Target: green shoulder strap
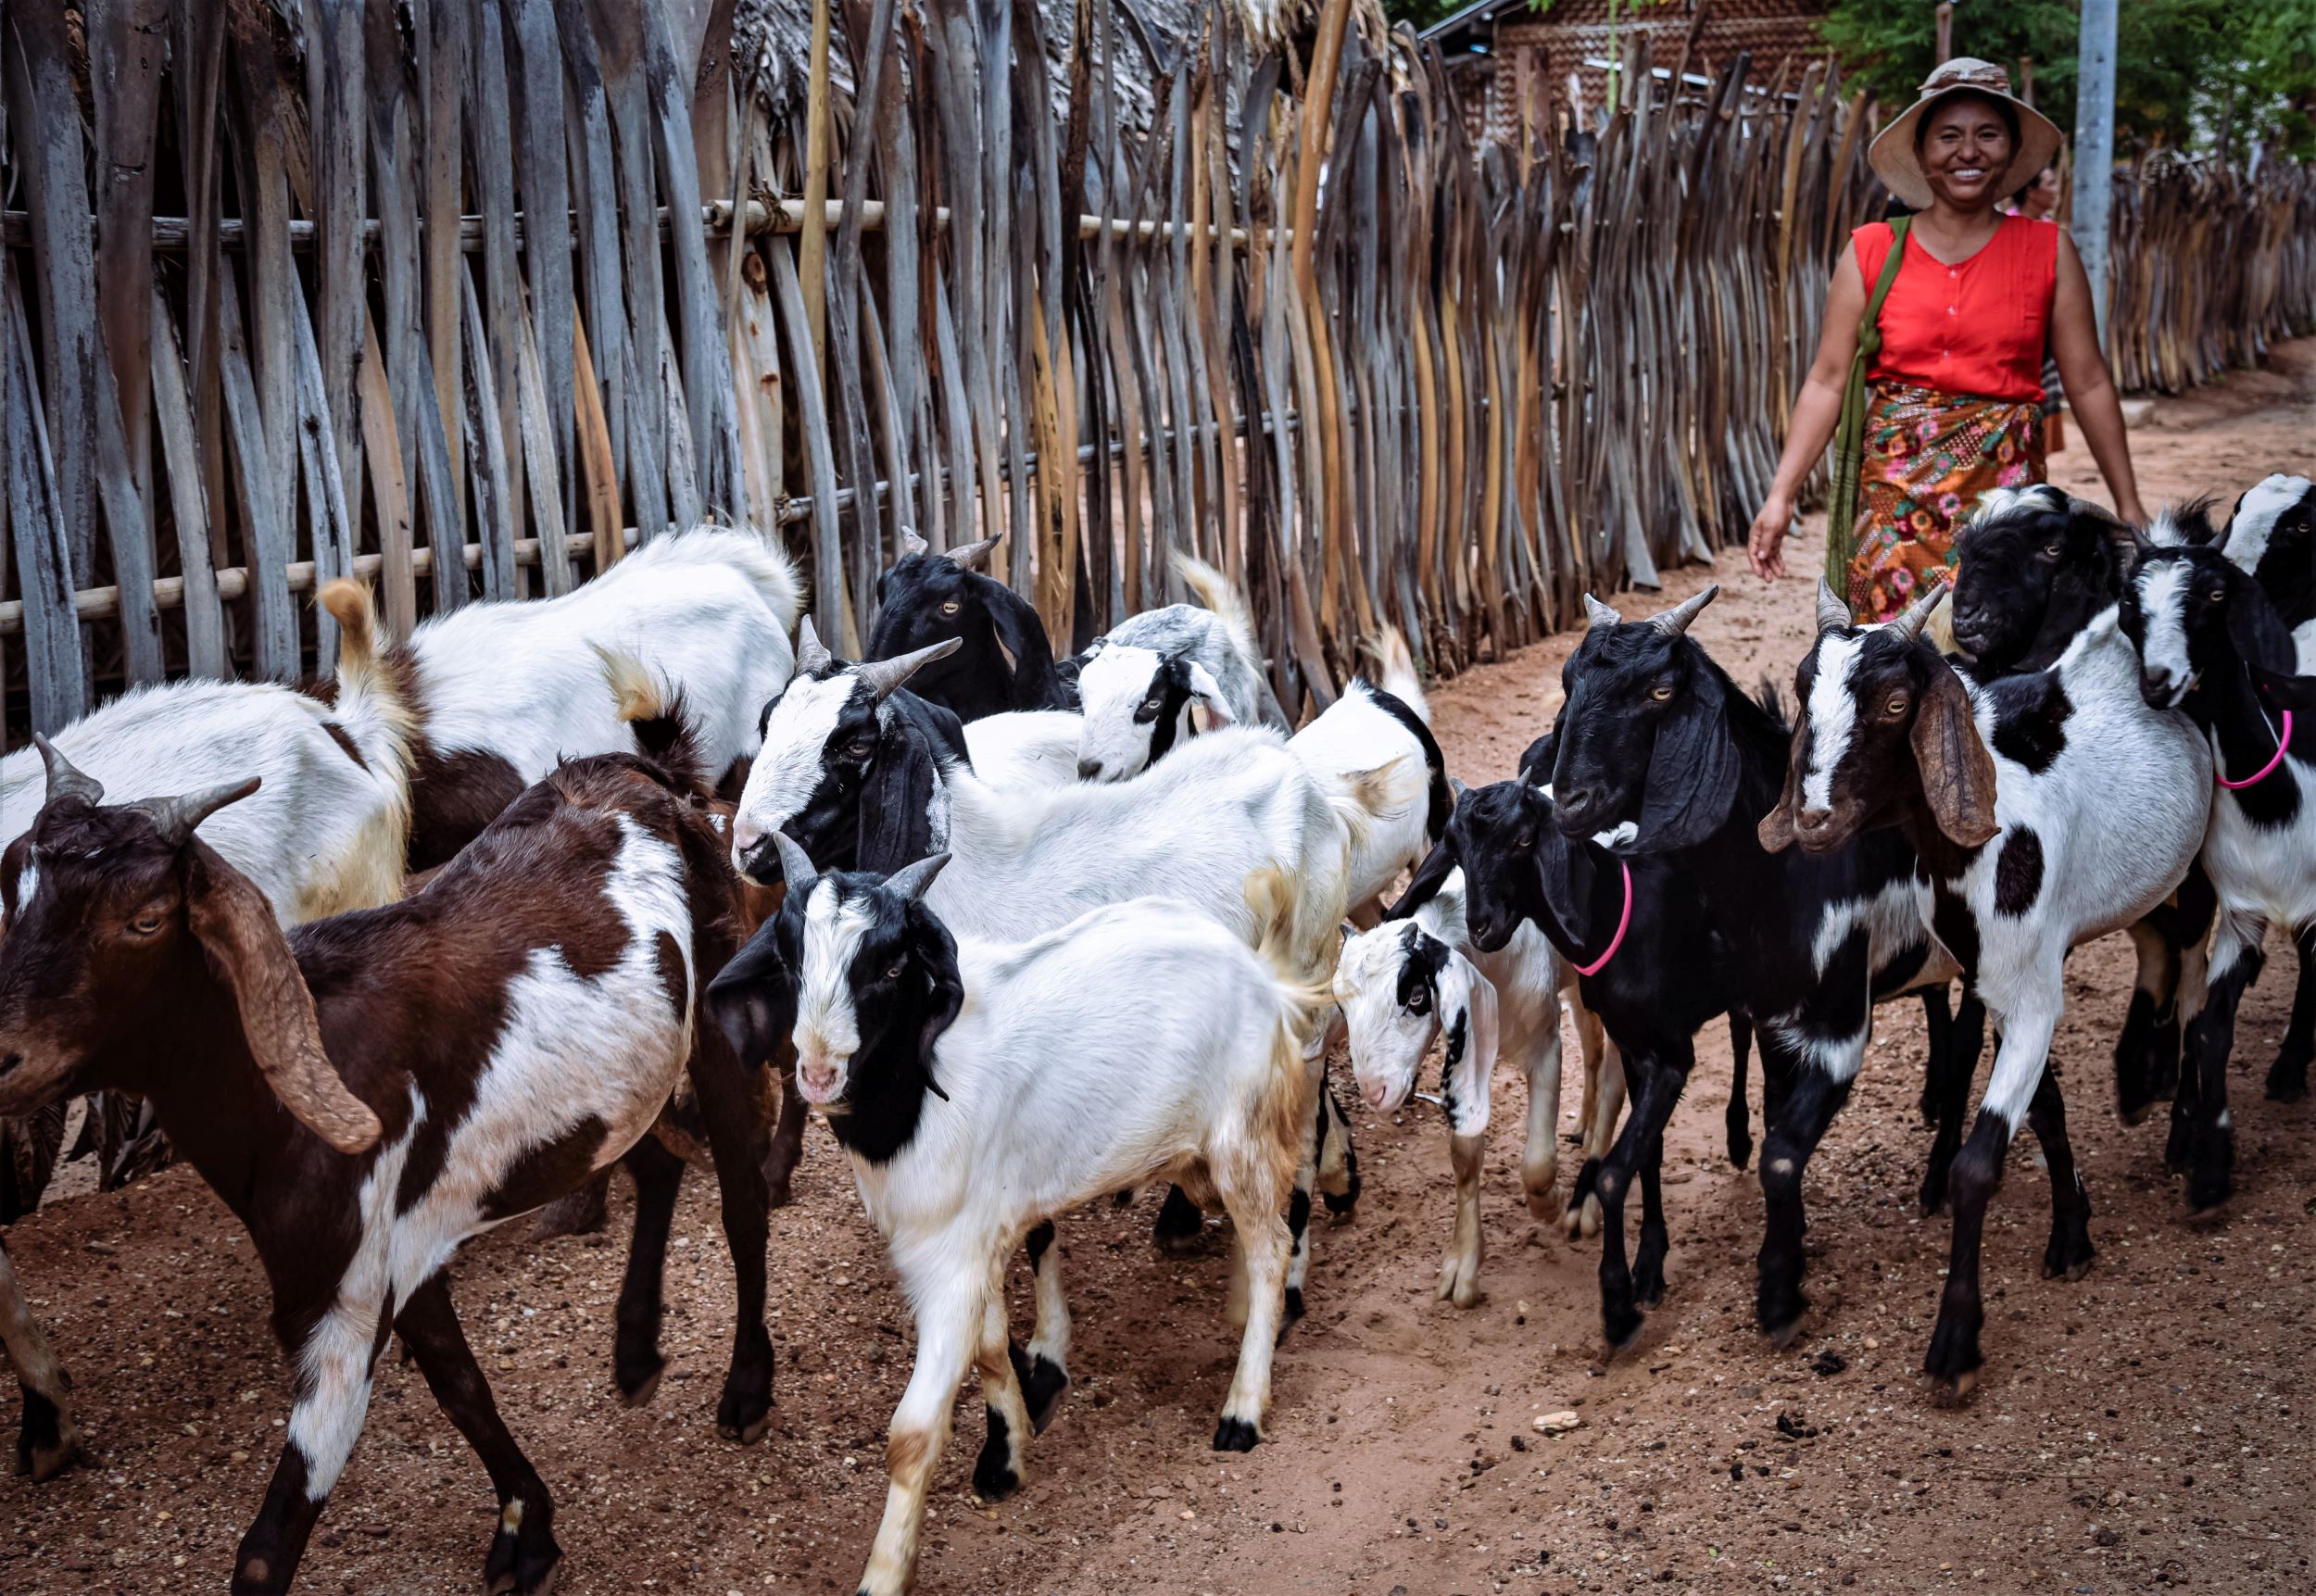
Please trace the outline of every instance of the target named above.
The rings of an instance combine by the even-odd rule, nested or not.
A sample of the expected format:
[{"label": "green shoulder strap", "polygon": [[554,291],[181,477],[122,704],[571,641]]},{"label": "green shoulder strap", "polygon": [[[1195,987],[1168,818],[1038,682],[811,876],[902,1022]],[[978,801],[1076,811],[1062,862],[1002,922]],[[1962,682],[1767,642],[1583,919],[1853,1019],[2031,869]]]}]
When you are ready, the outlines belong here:
[{"label": "green shoulder strap", "polygon": [[1833,469],[1826,544],[1826,579],[1836,593],[1847,594],[1848,568],[1856,553],[1856,522],[1858,515],[1867,404],[1867,373],[1882,343],[1878,323],[1880,311],[1900,270],[1911,216],[1899,218],[1892,223],[1893,244],[1859,323],[1856,352],[1847,380],[1833,444]]}]

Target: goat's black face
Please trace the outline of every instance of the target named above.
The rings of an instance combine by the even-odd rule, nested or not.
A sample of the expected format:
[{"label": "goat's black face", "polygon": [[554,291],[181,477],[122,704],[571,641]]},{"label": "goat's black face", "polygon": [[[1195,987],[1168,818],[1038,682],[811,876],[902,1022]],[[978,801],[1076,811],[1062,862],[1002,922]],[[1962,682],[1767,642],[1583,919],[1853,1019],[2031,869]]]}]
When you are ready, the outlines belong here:
[{"label": "goat's black face", "polygon": [[1959,534],[1951,622],[1955,640],[1985,672],[2011,670],[2033,652],[2048,617],[2062,609],[2078,624],[2116,597],[2121,583],[2126,529],[2096,508],[2070,499],[2054,488],[2041,487],[1990,495],[1980,513]]},{"label": "goat's black face", "polygon": [[1502,949],[1536,909],[1538,849],[1560,845],[1554,834],[1553,803],[1538,789],[1520,780],[1495,783],[1463,794],[1447,825],[1447,848],[1464,870],[1466,881],[1466,921],[1475,948],[1489,954]]},{"label": "goat's black face", "polygon": [[733,861],[741,871],[767,886],[780,879],[770,837],[783,830],[824,867],[848,867],[853,861],[860,799],[887,735],[882,705],[869,686],[849,669],[832,664],[811,675],[799,673],[764,710],[763,739],[739,801],[734,826]]},{"label": "goat's black face", "polygon": [[1692,846],[1720,825],[1735,795],[1736,758],[1730,740],[1722,684],[1699,646],[1683,635],[1688,624],[1718,590],[1711,587],[1673,609],[1641,622],[1621,623],[1608,607],[1592,602],[1592,626],[1562,672],[1566,700],[1554,728],[1556,749],[1550,779],[1558,830],[1570,838],[1584,838],[1632,825],[1632,834],[1617,837],[1617,848],[1651,853]]},{"label": "goat's black face", "polygon": [[1933,686],[1933,672],[1953,673],[1932,648],[1882,628],[1846,627],[1821,633],[1796,669],[1797,716],[1786,784],[1779,804],[1761,825],[1761,840],[1773,849],[1794,840],[1808,852],[1824,852],[1844,846],[1864,830],[1889,823],[1921,790],[1911,743],[1918,708]]},{"label": "goat's black face", "polygon": [[1012,710],[1052,707],[1062,689],[1051,676],[1051,654],[1042,625],[1034,609],[1003,584],[946,556],[927,553],[907,556],[884,574],[879,583],[879,613],[865,653],[870,660],[888,660],[954,638],[963,646],[953,657],[929,663],[912,679],[911,690],[929,701],[946,706],[966,722]]},{"label": "goat's black face", "polygon": [[2307,477],[2274,473],[2254,486],[2239,498],[2226,533],[2225,550],[2231,559],[2255,574],[2285,624],[2294,628],[2316,617],[2316,485]]},{"label": "goat's black face", "polygon": [[2140,688],[2146,704],[2155,709],[2176,709],[2207,674],[2234,667],[2240,660],[2288,675],[2296,664],[2293,645],[2258,581],[2209,547],[2162,546],[2144,551],[2119,602],[2119,621],[2140,656]]}]

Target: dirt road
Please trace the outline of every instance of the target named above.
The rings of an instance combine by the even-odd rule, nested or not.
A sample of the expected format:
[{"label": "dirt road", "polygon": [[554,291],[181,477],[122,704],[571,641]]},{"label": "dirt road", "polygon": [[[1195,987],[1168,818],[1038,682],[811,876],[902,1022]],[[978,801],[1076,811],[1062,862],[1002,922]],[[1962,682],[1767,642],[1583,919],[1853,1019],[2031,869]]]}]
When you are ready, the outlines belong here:
[{"label": "dirt road", "polygon": [[[1668,1138],[1670,1293],[1630,1352],[1602,1360],[1593,1249],[1537,1232],[1517,1196],[1518,1084],[1499,1082],[1486,1198],[1486,1301],[1461,1313],[1431,1296],[1452,1193],[1443,1130],[1427,1109],[1356,1126],[1368,1193],[1354,1225],[1319,1230],[1309,1316],[1282,1349],[1268,1443],[1243,1457],[1206,1450],[1236,1343],[1220,1320],[1224,1256],[1163,1263],[1146,1244],[1154,1204],[1081,1214],[1063,1229],[1077,1326],[1075,1389],[1013,1501],[983,1510],[965,1494],[982,1425],[976,1395],[940,1468],[922,1585],[954,1592],[1376,1592],[1378,1596],[1619,1590],[1652,1582],[1712,1590],[2302,1592],[2316,1589],[2310,1340],[2316,1336],[2316,1106],[2266,1104],[2257,1087],[2288,1012],[2290,969],[2276,964],[2245,1004],[2236,1072],[2239,1196],[2216,1222],[2191,1225],[2160,1166],[2161,1122],[2124,1130],[2110,1111],[2107,1051],[2122,1013],[2130,960],[2120,937],[2076,955],[2058,1042],[2100,1259],[2079,1284],[2039,1278],[2048,1187],[2028,1144],[2012,1160],[1987,1231],[1986,1378],[1968,1407],[1935,1408],[1916,1375],[1945,1271],[1946,1224],[1918,1217],[1920,1011],[1886,1011],[1863,1079],[1809,1172],[1811,1316],[1790,1349],[1769,1351],[1750,1322],[1759,1187],[1718,1156],[1729,1055],[1713,1033]],[[670,1266],[669,1377],[647,1411],[619,1406],[608,1376],[622,1240],[531,1241],[522,1224],[473,1246],[456,1264],[456,1294],[507,1418],[558,1495],[565,1591],[850,1590],[883,1500],[882,1430],[913,1352],[907,1319],[832,1142],[815,1126],[791,1207],[774,1215],[779,1410],[767,1440],[747,1451],[716,1439],[711,1418],[729,1335],[729,1272],[706,1182],[687,1190]],[[43,1488],[0,1479],[0,1591],[220,1590],[279,1446],[288,1380],[265,1329],[265,1281],[235,1224],[189,1169],[121,1194],[64,1199],[12,1230],[7,1242],[78,1386],[96,1461]],[[305,1591],[471,1590],[496,1517],[487,1481],[416,1375],[389,1354],[366,1432],[301,1575]],[[2156,408],[2133,428],[2146,502],[2241,486],[2316,459],[2316,340],[2285,349],[2277,370]],[[1472,782],[1500,778],[1556,709],[1560,639],[1438,691],[1433,709],[1453,768]],[[1693,633],[1743,678],[1791,672],[1812,609],[1799,583],[1768,593],[1724,558],[1724,594]],[[1692,570],[1621,607],[1638,614],[1692,592],[1712,573]],[[1573,1407],[1583,1426],[1548,1439],[1530,1418]],[[2069,486],[2094,482],[2080,444],[2058,461]]]}]

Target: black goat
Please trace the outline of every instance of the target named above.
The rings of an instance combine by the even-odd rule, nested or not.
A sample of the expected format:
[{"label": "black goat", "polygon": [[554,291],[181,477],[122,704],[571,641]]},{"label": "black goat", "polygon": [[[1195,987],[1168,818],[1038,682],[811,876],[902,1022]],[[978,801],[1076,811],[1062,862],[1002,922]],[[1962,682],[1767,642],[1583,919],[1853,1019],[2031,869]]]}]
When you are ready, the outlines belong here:
[{"label": "black goat", "polygon": [[[1553,782],[1558,829],[1574,839],[1614,832],[1619,854],[1662,857],[1690,877],[1728,960],[1730,999],[1751,1018],[1761,1050],[1768,1112],[1759,1169],[1768,1213],[1758,1262],[1756,1313],[1761,1329],[1781,1344],[1793,1336],[1808,1303],[1802,1291],[1803,1171],[1864,1062],[1873,1000],[1951,978],[1954,967],[1927,932],[1913,852],[1902,838],[1870,836],[1824,856],[1770,852],[1767,823],[1799,777],[1787,772],[1793,738],[1782,720],[1743,692],[1684,631],[1718,588],[1644,622],[1623,625],[1613,608],[1588,600],[1592,625],[1565,668]],[[1659,1134],[1674,1095],[1627,1060],[1635,1135],[1643,1146]],[[1603,1207],[1613,1211],[1626,1171],[1613,1161],[1599,1176]]]},{"label": "black goat", "polygon": [[906,555],[878,579],[878,613],[864,653],[867,660],[895,660],[953,638],[963,645],[954,654],[923,664],[910,680],[913,694],[969,722],[1005,711],[1075,709],[1076,694],[1056,663],[1043,622],[1026,600],[981,571],[1000,537],[970,543],[937,555],[912,534]]}]

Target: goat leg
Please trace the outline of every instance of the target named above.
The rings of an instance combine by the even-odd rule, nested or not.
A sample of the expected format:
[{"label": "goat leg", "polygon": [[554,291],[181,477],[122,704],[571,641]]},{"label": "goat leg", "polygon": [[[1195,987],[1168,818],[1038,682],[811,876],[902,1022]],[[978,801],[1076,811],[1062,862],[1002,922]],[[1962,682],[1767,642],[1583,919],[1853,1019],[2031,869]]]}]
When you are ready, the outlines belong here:
[{"label": "goat leg", "polygon": [[622,1401],[630,1406],[643,1406],[651,1401],[665,1365],[657,1347],[662,1313],[664,1257],[686,1163],[655,1137],[647,1136],[629,1150],[623,1159],[636,1185],[636,1198],[629,1258],[616,1310],[614,1378]]},{"label": "goat leg", "polygon": [[764,1168],[770,1140],[769,1102],[761,1080],[744,1067],[714,1026],[700,1025],[697,1028],[689,1071],[704,1118],[720,1190],[722,1223],[734,1264],[736,1298],[733,1354],[716,1414],[718,1434],[747,1446],[761,1439],[770,1421],[774,1356],[766,1323],[768,1222],[769,1202]]},{"label": "goat leg", "polygon": [[[1778,1098],[1774,1116],[1768,1116],[1758,1172],[1765,1197],[1764,1238],[1757,1259],[1756,1323],[1775,1346],[1787,1346],[1797,1332],[1809,1302],[1802,1289],[1806,1217],[1802,1186],[1808,1162],[1831,1120],[1849,1096],[1851,1081],[1835,1077],[1806,1053],[1802,1057],[1782,1056],[1776,1065],[1791,1077]],[[1768,1042],[1764,1037],[1765,1081],[1771,1065]]]},{"label": "goat leg", "polygon": [[2052,1187],[2052,1228],[2044,1261],[2045,1278],[2080,1279],[2090,1268],[2096,1251],[2087,1231],[2092,1211],[2076,1164],[2066,1125],[2064,1102],[2055,1070],[2047,1062],[2029,1109],[2028,1123],[2042,1148]]},{"label": "goat leg", "polygon": [[975,1356],[984,1396],[987,1431],[973,1474],[973,1491],[985,1502],[1001,1502],[1018,1490],[1025,1476],[1026,1444],[1035,1427],[1019,1376],[1024,1355],[1010,1341],[1002,1292],[992,1291],[984,1308],[982,1335]]},{"label": "goat leg", "polygon": [[1985,1012],[1982,1002],[1966,987],[1961,1002],[1942,1036],[1933,1028],[1926,1074],[1924,1098],[1935,1133],[1918,1201],[1924,1216],[1935,1213],[1945,1202],[1951,1164],[1961,1144],[1962,1123],[1968,1107],[1968,1095],[1983,1041]]},{"label": "goat leg", "polygon": [[2192,1073],[2195,1083],[2195,1112],[2187,1126],[2184,1150],[2188,1179],[2187,1198],[2191,1212],[2202,1214],[2224,1202],[2232,1193],[2233,1132],[2229,1122],[2226,1071],[2234,1041],[2237,1009],[2244,992],[2256,981],[2265,961],[2260,945],[2265,930],[2264,921],[2224,916],[2213,950],[2205,1003],[2187,1029],[2182,1097],[2185,1097],[2184,1076]]},{"label": "goat leg", "polygon": [[553,1579],[562,1555],[552,1531],[554,1505],[547,1487],[508,1430],[461,1329],[444,1274],[437,1272],[403,1304],[394,1326],[412,1352],[437,1402],[483,1462],[497,1497],[501,1513],[483,1575],[485,1596],[507,1592],[523,1596],[545,1590]]},{"label": "goat leg", "polygon": [[792,1200],[791,1187],[793,1173],[800,1158],[807,1106],[795,1086],[793,1047],[785,1037],[781,1043],[780,1100],[777,1118],[769,1150],[762,1165],[770,1208],[785,1207]]},{"label": "goat leg", "polygon": [[0,1245],[0,1340],[16,1370],[24,1403],[18,1442],[18,1470],[38,1484],[64,1470],[80,1455],[81,1436],[69,1404],[69,1377],[54,1357],[22,1292],[4,1245]]},{"label": "goat leg", "polygon": [[1059,1277],[1060,1260],[1053,1221],[1048,1218],[1032,1228],[1024,1242],[1035,1283],[1036,1320],[1026,1354],[1021,1354],[1016,1372],[1023,1389],[1033,1430],[1041,1434],[1050,1424],[1068,1386],[1067,1358],[1072,1328],[1071,1316]]},{"label": "goat leg", "polygon": [[1690,1058],[1655,1057],[1627,1050],[1623,1058],[1631,1100],[1623,1129],[1593,1176],[1602,1209],[1600,1278],[1604,1331],[1610,1351],[1623,1351],[1637,1336],[1643,1321],[1636,1302],[1636,1284],[1626,1255],[1622,1215],[1629,1188],[1653,1140],[1657,1140],[1686,1080]]},{"label": "goat leg", "polygon": [[2271,1100],[2293,1103],[2307,1094],[2310,1063],[2316,1059],[2316,923],[2300,928],[2297,936],[2297,982],[2287,1032],[2266,1078],[2265,1096]]}]

